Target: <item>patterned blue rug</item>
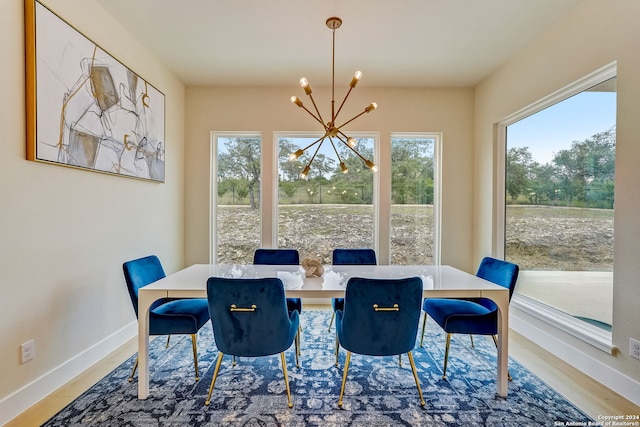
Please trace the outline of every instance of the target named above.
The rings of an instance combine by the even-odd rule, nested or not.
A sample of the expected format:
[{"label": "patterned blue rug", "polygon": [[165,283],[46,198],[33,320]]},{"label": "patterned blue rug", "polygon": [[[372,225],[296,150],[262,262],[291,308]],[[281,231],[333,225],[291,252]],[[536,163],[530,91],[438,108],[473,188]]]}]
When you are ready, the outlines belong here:
[{"label": "patterned blue rug", "polygon": [[334,367],[334,334],[327,332],[330,311],[305,311],[302,315],[302,356],[300,369],[295,367],[293,346],[287,353],[288,372],[294,407],[288,408],[279,357],[243,358],[232,368],[229,355],[224,359],[209,408],[204,405],[217,355],[210,323],[200,331],[198,344],[201,381],[194,382],[191,344],[188,336],[173,336],[171,348],[165,349],[165,339],[155,339],[150,346],[150,397],[145,400],[137,400],[137,380],[130,384],[127,379],[135,359],[135,355],[49,420],[45,426],[336,426],[549,426],[593,421],[593,420],[513,359],[508,362],[512,378],[507,399],[496,395],[496,349],[490,337],[475,337],[475,348],[470,347],[469,336],[456,336],[452,339],[447,382],[441,378],[444,352],[444,332],[432,321],[428,323],[424,349],[416,346],[414,355],[426,404],[424,408],[420,406],[414,379],[406,354],[400,367],[397,357],[370,357],[352,354],[343,408],[337,406],[346,351],[341,350],[341,367]]}]

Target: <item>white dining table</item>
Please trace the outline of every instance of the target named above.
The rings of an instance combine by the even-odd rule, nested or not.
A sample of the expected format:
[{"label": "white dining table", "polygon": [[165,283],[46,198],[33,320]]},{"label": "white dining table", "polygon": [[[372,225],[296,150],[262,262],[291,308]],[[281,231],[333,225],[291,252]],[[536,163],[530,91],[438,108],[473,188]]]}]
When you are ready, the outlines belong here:
[{"label": "white dining table", "polygon": [[399,265],[353,266],[325,266],[323,275],[319,277],[306,277],[304,269],[300,266],[236,264],[195,264],[139,289],[138,310],[138,399],[146,399],[149,393],[149,308],[153,302],[161,298],[207,298],[206,284],[208,277],[247,278],[278,277],[283,281],[287,298],[333,298],[344,297],[346,285],[350,277],[381,278],[391,278],[420,277],[423,282],[423,297],[451,297],[458,298],[483,297],[493,300],[499,308],[498,318],[497,393],[506,398],[508,387],[508,328],[509,293],[508,289],[485,280],[450,266],[422,265],[403,266]]}]

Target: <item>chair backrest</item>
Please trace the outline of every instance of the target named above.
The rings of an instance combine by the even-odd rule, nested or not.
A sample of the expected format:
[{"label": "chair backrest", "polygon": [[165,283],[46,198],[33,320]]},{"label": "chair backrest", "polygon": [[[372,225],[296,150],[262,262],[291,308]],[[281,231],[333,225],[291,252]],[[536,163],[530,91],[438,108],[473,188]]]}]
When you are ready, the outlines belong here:
[{"label": "chair backrest", "polygon": [[[143,287],[160,279],[166,277],[165,273],[160,261],[157,256],[153,255],[129,261],[123,263],[123,270],[126,283],[136,316],[138,316],[138,290]],[[162,301],[158,301],[150,308],[152,309]]]},{"label": "chair backrest", "polygon": [[348,280],[345,293],[345,304],[340,327],[338,331],[339,341],[344,348],[355,353],[380,356],[401,354],[412,350],[415,344],[421,310],[423,290],[423,281],[418,277],[395,279],[372,279],[355,277]]},{"label": "chair backrest", "polygon": [[515,264],[505,261],[489,257],[482,258],[482,260],[477,271],[476,276],[509,289],[510,294],[508,298],[511,298],[515,288],[519,272],[519,266]]},{"label": "chair backrest", "polygon": [[279,278],[237,279],[212,277],[207,280],[207,291],[209,310],[217,348],[223,353],[243,357],[256,357],[276,354],[288,349],[291,345],[298,327],[298,313],[294,311],[290,316],[287,309],[283,282]]},{"label": "chair backrest", "polygon": [[253,264],[272,265],[300,265],[298,250],[294,249],[273,249],[261,248],[255,250]]},{"label": "chair backrest", "polygon": [[332,265],[376,265],[377,263],[376,255],[374,250],[369,248],[351,249],[338,248],[333,250],[332,255]]}]

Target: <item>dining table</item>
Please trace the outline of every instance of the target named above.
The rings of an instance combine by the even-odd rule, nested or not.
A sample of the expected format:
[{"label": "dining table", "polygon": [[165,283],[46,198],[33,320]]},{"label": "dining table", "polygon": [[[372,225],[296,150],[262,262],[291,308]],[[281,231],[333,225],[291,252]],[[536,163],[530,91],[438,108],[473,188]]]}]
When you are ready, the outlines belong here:
[{"label": "dining table", "polygon": [[506,397],[508,389],[508,348],[509,290],[503,287],[448,265],[420,265],[324,266],[322,275],[308,277],[303,266],[289,265],[219,264],[194,264],[139,289],[138,312],[138,399],[146,399],[149,394],[149,309],[154,301],[163,298],[207,298],[206,285],[209,277],[240,278],[253,278],[278,277],[283,281],[286,298],[316,299],[344,297],[347,283],[350,278],[355,277],[388,279],[412,277],[421,277],[423,284],[423,298],[476,298],[481,297],[491,299],[498,307],[497,368],[496,390],[498,395]]}]

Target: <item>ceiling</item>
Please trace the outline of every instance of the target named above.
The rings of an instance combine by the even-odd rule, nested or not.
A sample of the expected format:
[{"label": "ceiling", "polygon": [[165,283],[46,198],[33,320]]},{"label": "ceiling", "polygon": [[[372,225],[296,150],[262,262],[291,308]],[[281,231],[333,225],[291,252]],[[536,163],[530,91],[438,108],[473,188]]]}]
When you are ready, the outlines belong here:
[{"label": "ceiling", "polygon": [[331,82],[331,61],[332,31],[324,24],[327,18],[338,15],[344,22],[336,31],[335,64],[336,87],[342,80],[347,87],[354,71],[361,70],[363,74],[361,85],[376,87],[473,87],[565,14],[581,0],[192,0],[95,0],[130,32],[183,82],[188,85],[292,86],[304,75],[314,86],[328,86]]}]

